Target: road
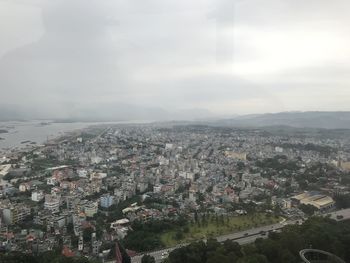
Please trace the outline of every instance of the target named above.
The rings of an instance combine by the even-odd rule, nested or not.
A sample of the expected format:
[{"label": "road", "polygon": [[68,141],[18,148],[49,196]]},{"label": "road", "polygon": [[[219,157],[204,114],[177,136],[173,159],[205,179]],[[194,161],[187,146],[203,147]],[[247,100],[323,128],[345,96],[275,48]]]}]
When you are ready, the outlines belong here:
[{"label": "road", "polygon": [[[330,218],[335,220],[337,221],[341,221],[350,219],[350,208],[348,209],[344,209],[336,211],[331,213],[325,214],[325,216],[330,215]],[[337,218],[337,216],[342,216],[342,218]]]},{"label": "road", "polygon": [[[233,240],[241,244],[246,244],[254,242],[258,237],[265,237],[268,235],[263,235],[259,234],[263,231],[263,232],[267,232],[271,230],[276,230],[280,229],[285,226],[283,225],[285,224],[283,224],[279,223],[270,225],[247,230],[245,231],[237,232],[232,234],[228,234],[216,237],[216,238],[219,242],[223,242],[228,239]],[[154,257],[157,263],[162,261],[161,260],[165,257],[161,258],[164,253],[169,253],[173,250],[179,247],[180,246],[175,246],[177,247],[173,247],[148,253],[146,253]],[[142,258],[144,254],[134,256],[131,261],[133,263],[141,263],[141,258]],[[186,244],[181,244],[181,246],[184,246],[188,244]],[[295,223],[294,220],[293,223]]]},{"label": "road", "polygon": [[[234,240],[242,245],[254,242],[257,238],[267,238],[267,234],[263,235],[262,236],[261,232],[266,232],[276,230],[278,231],[284,227],[284,226],[298,223],[298,220],[292,220],[288,221],[285,221],[275,224],[259,227],[251,229],[244,231],[224,235],[216,237],[219,242],[223,242],[228,239],[230,240]],[[141,260],[144,254],[148,254],[154,257],[156,261],[156,263],[160,263],[167,255],[169,253],[173,250],[181,246],[185,246],[189,244],[184,244],[178,245],[178,246],[160,250],[142,254],[136,256],[131,258],[131,263],[141,263]],[[333,219],[338,220],[336,221],[346,220],[350,219],[350,209],[344,209],[323,215],[325,216],[329,215]],[[336,218],[341,214],[342,218]],[[108,263],[113,263],[116,261],[105,262]]]}]

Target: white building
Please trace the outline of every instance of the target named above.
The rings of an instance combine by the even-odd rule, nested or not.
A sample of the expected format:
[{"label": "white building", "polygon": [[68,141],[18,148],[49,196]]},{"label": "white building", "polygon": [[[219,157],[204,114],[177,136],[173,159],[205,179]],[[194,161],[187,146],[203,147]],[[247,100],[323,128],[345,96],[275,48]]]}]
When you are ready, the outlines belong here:
[{"label": "white building", "polygon": [[35,202],[39,202],[40,201],[44,198],[44,195],[43,191],[33,191],[31,195],[31,200]]},{"label": "white building", "polygon": [[51,178],[47,178],[47,185],[56,185],[58,183],[55,177],[49,177]]},{"label": "white building", "polygon": [[109,194],[105,194],[100,197],[100,203],[101,207],[106,208],[108,208],[113,205],[114,201],[113,196],[112,196]]},{"label": "white building", "polygon": [[173,148],[173,144],[169,143],[166,143],[165,148],[167,150],[171,150]]},{"label": "white building", "polygon": [[114,230],[117,230],[119,228],[125,227],[131,222],[128,219],[124,218],[125,219],[116,220],[116,221],[111,223],[110,228]]},{"label": "white building", "polygon": [[87,178],[87,172],[88,174],[87,170],[83,169],[79,169],[77,172],[78,176],[81,178]]},{"label": "white building", "polygon": [[78,251],[83,251],[84,246],[83,237],[82,235],[79,236],[78,247]]},{"label": "white building", "polygon": [[284,149],[281,147],[275,147],[275,152],[278,153],[283,153]]}]

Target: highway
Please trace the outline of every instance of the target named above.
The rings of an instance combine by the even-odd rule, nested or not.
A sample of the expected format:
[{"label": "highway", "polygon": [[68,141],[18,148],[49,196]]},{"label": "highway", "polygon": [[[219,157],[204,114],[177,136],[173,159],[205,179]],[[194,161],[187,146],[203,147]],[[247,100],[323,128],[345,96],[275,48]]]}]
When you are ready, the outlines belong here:
[{"label": "highway", "polygon": [[[239,232],[224,235],[216,237],[219,242],[223,242],[228,239],[233,240],[237,242],[242,245],[254,242],[257,238],[267,238],[267,232],[270,231],[283,229],[282,228],[287,225],[295,224],[299,221],[295,220],[291,220],[289,221],[283,221],[279,223],[260,227],[255,228]],[[146,254],[150,255],[154,257],[157,263],[161,263],[162,259],[166,258],[168,253],[177,248],[188,245],[187,243],[178,245],[178,246],[146,253],[141,254],[131,258],[131,263],[141,263],[142,256]],[[322,215],[325,216],[329,215],[333,219],[339,221],[346,220],[350,219],[350,209],[344,209],[340,210],[330,213]],[[266,235],[262,235],[261,232],[266,232]],[[107,263],[111,263],[115,261],[111,261]],[[342,215],[342,218],[338,217]]]},{"label": "highway", "polygon": [[[276,230],[281,229],[285,225],[281,223],[276,223],[278,224],[274,224],[270,225],[247,230],[245,231],[237,232],[232,234],[228,234],[216,237],[216,238],[219,242],[223,242],[228,239],[233,240],[234,240],[242,245],[254,242],[257,238],[261,237],[263,238],[267,237],[267,233],[266,235],[261,235],[261,232],[267,232],[271,230]],[[173,250],[182,246],[189,245],[187,244],[181,244],[181,245],[148,253],[146,253],[154,257],[157,263],[162,261],[164,257],[164,255],[162,259],[162,255],[165,253],[169,253]],[[134,256],[131,261],[133,263],[141,263],[141,258],[142,258],[144,254]],[[293,223],[296,223],[296,221],[287,222],[290,224]],[[207,240],[202,240],[205,241]]]}]

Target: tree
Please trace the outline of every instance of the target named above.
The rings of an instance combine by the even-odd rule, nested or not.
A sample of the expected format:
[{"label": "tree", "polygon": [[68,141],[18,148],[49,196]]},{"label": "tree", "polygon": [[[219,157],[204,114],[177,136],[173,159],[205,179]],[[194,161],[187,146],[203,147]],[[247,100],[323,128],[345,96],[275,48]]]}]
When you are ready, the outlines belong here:
[{"label": "tree", "polygon": [[209,257],[206,262],[207,263],[230,263],[232,262],[230,258],[229,257],[219,253],[220,252],[215,252],[217,253],[214,253],[210,256]]},{"label": "tree", "polygon": [[238,263],[269,263],[269,262],[264,255],[258,254],[251,254],[253,255],[249,255],[245,256],[238,261]]},{"label": "tree", "polygon": [[243,254],[242,253],[240,244],[231,240],[227,239],[228,240],[224,241],[223,245],[227,253],[232,252],[239,257],[242,257]]},{"label": "tree", "polygon": [[350,241],[350,226],[349,222],[337,222],[328,218],[316,217],[312,217],[303,224],[284,227],[281,233],[272,233],[265,239],[259,238],[252,244],[241,246],[237,243],[227,239],[223,244],[214,239],[208,239],[207,243],[201,242],[197,242],[181,248],[173,250],[170,254],[167,263],[213,263],[217,262],[222,263],[230,262],[243,263],[278,263],[282,262],[291,263],[298,263],[299,259],[298,254],[300,250],[311,246],[318,249],[325,250],[337,255],[346,262],[350,262],[350,250],[348,249]]},{"label": "tree", "polygon": [[346,194],[348,195],[340,195],[335,197],[336,205],[338,209],[342,209],[349,208],[350,206],[350,194]]},{"label": "tree", "polygon": [[302,204],[299,207],[306,215],[311,216],[312,216],[317,209],[313,206],[309,204],[308,205]]},{"label": "tree", "polygon": [[245,169],[245,164],[242,162],[238,162],[237,164],[237,168],[239,171],[243,171],[241,170]]},{"label": "tree", "polygon": [[84,242],[89,242],[91,239],[92,233],[94,232],[92,228],[90,227],[91,228],[87,228],[83,230],[83,236]]},{"label": "tree", "polygon": [[148,255],[144,255],[141,260],[141,263],[155,263],[155,258],[152,256]]},{"label": "tree", "polygon": [[183,237],[183,232],[180,230],[178,230],[175,234],[175,239],[177,240],[181,240]]}]

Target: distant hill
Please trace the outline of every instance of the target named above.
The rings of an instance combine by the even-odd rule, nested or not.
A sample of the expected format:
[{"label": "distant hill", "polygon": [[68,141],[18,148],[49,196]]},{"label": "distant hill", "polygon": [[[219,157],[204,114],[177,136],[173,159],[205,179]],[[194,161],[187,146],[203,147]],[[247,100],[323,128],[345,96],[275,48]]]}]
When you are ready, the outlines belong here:
[{"label": "distant hill", "polygon": [[321,112],[312,111],[308,112],[288,112],[274,113],[264,114],[246,115],[233,118],[220,120],[215,122],[216,124],[228,126],[247,127],[255,127],[278,126],[288,126],[300,128],[312,128],[335,129],[350,129],[350,112]]},{"label": "distant hill", "polygon": [[124,103],[118,102],[120,103],[115,103],[93,104],[86,106],[73,105],[72,107],[62,107],[56,110],[44,107],[24,106],[0,105],[0,121],[13,121],[44,120],[50,120],[68,122],[97,122],[120,121],[177,121],[181,120],[189,121],[214,119],[215,115],[206,109],[194,108],[179,110],[166,109],[158,107],[147,107]]}]

